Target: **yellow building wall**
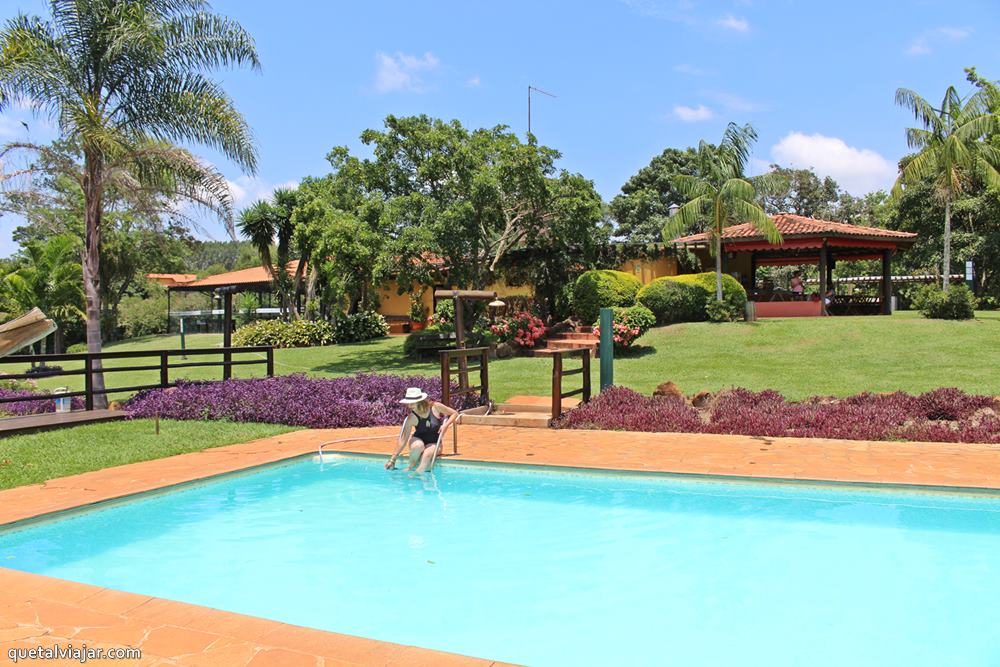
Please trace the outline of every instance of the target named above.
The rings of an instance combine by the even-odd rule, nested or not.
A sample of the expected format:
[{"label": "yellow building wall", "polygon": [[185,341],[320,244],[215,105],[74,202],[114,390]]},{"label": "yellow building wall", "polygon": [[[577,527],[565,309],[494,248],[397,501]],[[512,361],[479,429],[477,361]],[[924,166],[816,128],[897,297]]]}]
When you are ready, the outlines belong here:
[{"label": "yellow building wall", "polygon": [[[398,284],[394,279],[384,284],[379,290],[379,313],[385,316],[391,316],[410,317],[410,295],[419,293],[422,286],[415,282],[411,286],[409,292],[398,294]],[[433,310],[433,288],[426,288],[423,293],[422,300],[429,317]]]},{"label": "yellow building wall", "polygon": [[625,261],[617,270],[635,275],[644,285],[660,277],[678,275],[679,271],[677,259],[670,255],[651,259],[637,258]]},{"label": "yellow building wall", "polygon": [[[432,312],[434,304],[433,293],[436,288],[426,287],[414,282],[408,291],[402,294],[398,294],[398,284],[394,279],[382,284],[378,291],[380,307],[379,311],[383,316],[402,317],[410,317],[410,295],[424,290],[422,300],[429,316]],[[678,275],[679,271],[677,258],[669,256],[649,259],[643,258],[630,259],[621,264],[617,270],[635,275],[644,285],[660,277]],[[501,279],[487,286],[487,291],[495,291],[501,299],[506,296],[524,296],[531,297],[534,293],[533,286],[529,285],[511,286]]]}]

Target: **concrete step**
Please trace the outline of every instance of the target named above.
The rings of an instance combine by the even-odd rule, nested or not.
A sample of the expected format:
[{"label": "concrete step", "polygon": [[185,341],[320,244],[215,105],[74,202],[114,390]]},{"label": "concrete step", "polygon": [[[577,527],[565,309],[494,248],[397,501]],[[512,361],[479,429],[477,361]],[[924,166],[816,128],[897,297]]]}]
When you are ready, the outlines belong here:
[{"label": "concrete step", "polygon": [[565,332],[563,333],[553,334],[548,337],[548,340],[598,340],[598,337],[591,332]]},{"label": "concrete step", "polygon": [[463,415],[462,424],[469,425],[500,426],[526,428],[549,428],[550,415],[536,412],[517,412],[515,413],[495,413],[488,415]]},{"label": "concrete step", "polygon": [[588,340],[573,340],[549,339],[545,341],[547,347],[555,349],[596,349],[599,345],[599,341],[594,339]]}]

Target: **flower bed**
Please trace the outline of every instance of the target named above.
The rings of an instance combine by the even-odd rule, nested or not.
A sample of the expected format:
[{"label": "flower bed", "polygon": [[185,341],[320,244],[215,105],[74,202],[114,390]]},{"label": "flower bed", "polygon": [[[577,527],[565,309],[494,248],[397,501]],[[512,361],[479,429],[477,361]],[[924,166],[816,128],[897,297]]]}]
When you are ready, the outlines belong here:
[{"label": "flower bed", "polygon": [[503,318],[495,324],[491,325],[490,330],[500,342],[512,342],[523,348],[533,348],[545,332],[544,324],[541,319],[527,312],[520,312]]},{"label": "flower bed", "polygon": [[784,436],[862,440],[908,440],[954,442],[1000,443],[1000,402],[989,396],[970,395],[953,388],[939,389],[915,396],[900,392],[888,394],[861,394],[843,399],[815,397],[799,402],[791,402],[775,391],[754,392],[744,389],[727,390],[714,395],[703,407],[695,408],[682,398],[674,396],[647,397],[627,388],[613,387],[603,392],[590,402],[568,412],[556,425],[561,428],[735,434],[772,437]]},{"label": "flower bed", "polygon": [[[304,375],[290,375],[268,378],[202,382],[181,382],[174,388],[142,392],[125,403],[124,408],[132,418],[159,416],[163,418],[187,420],[218,420],[283,424],[316,428],[360,427],[401,424],[408,409],[397,402],[408,386],[420,387],[433,398],[441,399],[441,379],[421,376],[400,376],[376,374],[358,374],[353,376],[331,379],[310,378]],[[452,406],[459,410],[479,405],[477,396],[468,395],[452,400]]]},{"label": "flower bed", "polygon": [[[16,401],[7,403],[0,403],[0,416],[22,416],[55,412],[55,394],[49,400]],[[8,389],[0,387],[0,398],[26,397],[44,395],[48,393],[43,391],[19,390]],[[79,397],[71,397],[71,405],[73,410],[81,410],[85,408],[84,401]]]}]

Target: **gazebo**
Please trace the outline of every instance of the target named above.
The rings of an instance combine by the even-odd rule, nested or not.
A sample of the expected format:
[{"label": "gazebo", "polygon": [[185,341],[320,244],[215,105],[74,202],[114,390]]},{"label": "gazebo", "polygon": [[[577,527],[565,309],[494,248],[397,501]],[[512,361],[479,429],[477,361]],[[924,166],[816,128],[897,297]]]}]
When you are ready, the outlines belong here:
[{"label": "gazebo", "polygon": [[[891,314],[892,279],[889,262],[894,254],[907,249],[915,242],[916,234],[912,233],[817,219],[786,213],[771,216],[783,238],[780,244],[770,243],[750,222],[725,228],[722,237],[723,271],[737,278],[745,287],[751,300],[755,302],[758,316],[808,316],[828,314]],[[824,295],[833,284],[832,272],[837,261],[881,260],[880,292],[878,297],[848,295],[838,295],[828,309],[824,309],[821,300],[779,289],[765,289],[757,287],[757,269],[763,266],[817,265],[819,270],[819,295]],[[706,266],[712,266],[708,233],[701,233],[674,239],[673,245],[691,249]]]}]

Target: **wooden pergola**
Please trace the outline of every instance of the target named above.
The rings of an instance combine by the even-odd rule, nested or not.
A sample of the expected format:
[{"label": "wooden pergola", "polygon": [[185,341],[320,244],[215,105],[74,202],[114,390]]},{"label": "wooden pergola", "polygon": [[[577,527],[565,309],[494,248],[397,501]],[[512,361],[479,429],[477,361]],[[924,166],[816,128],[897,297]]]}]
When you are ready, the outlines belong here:
[{"label": "wooden pergola", "polygon": [[[881,262],[880,296],[853,303],[851,299],[841,299],[842,311],[854,314],[890,314],[892,289],[891,258],[898,252],[908,249],[916,241],[916,234],[912,233],[816,219],[790,214],[779,214],[772,217],[783,239],[780,244],[770,243],[750,222],[725,228],[722,239],[723,272],[736,276],[745,287],[751,300],[757,302],[757,313],[761,316],[787,316],[828,314],[815,300],[781,290],[761,290],[757,288],[757,269],[763,266],[817,265],[819,274],[819,295],[824,295],[833,284],[832,273],[837,261],[877,260]],[[674,239],[673,245],[692,249],[706,267],[711,265],[708,233],[701,233]]]}]

